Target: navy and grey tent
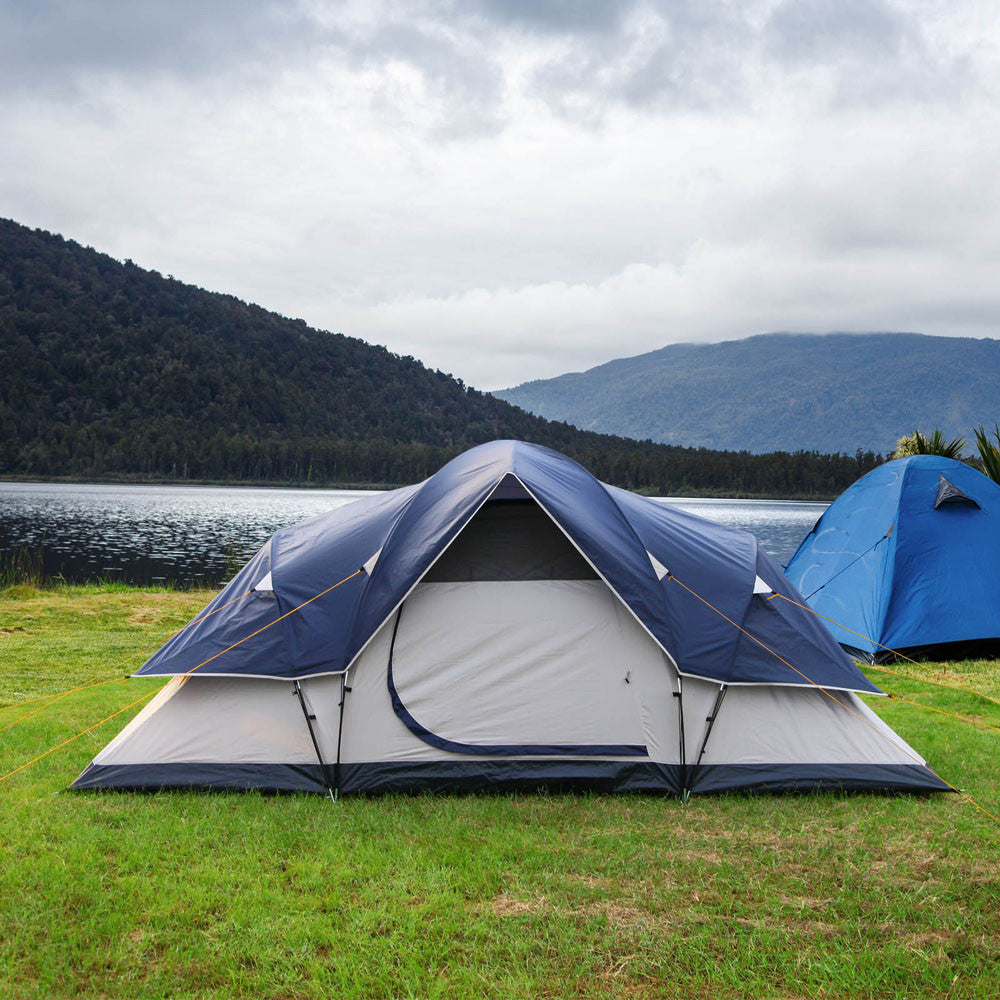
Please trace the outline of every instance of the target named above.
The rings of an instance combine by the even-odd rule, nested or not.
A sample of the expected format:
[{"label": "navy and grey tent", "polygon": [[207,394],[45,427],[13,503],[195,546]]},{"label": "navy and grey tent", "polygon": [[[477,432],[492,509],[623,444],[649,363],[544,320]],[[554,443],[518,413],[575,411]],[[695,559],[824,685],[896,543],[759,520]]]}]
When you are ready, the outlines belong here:
[{"label": "navy and grey tent", "polygon": [[785,570],[788,577],[816,611],[828,617],[831,632],[842,645],[873,661],[893,655],[887,650],[914,650],[968,643],[1000,642],[1000,486],[974,468],[962,462],[938,456],[918,455],[888,462],[859,479],[830,506],[800,546]]},{"label": "navy and grey tent", "polygon": [[685,793],[744,787],[944,788],[919,757],[858,699],[857,692],[879,693],[810,613],[782,601],[767,601],[774,588],[795,595],[783,574],[751,537],[600,482],[567,457],[538,446],[502,440],[469,450],[418,485],[369,497],[277,533],[202,613],[202,620],[166,643],[138,672],[174,678],[79,777],[75,788],[205,787],[352,792],[567,787]]}]

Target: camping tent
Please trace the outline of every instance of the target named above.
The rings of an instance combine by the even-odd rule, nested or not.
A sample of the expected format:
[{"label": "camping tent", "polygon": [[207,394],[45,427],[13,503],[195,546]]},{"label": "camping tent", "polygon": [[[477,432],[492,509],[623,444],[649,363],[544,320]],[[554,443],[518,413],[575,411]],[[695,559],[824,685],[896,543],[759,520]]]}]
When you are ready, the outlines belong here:
[{"label": "camping tent", "polygon": [[798,788],[827,784],[859,788],[939,789],[945,787],[856,694],[876,691],[812,615],[783,601],[766,601],[774,587],[793,593],[780,570],[748,533],[728,529],[598,481],[569,458],[539,446],[501,440],[466,451],[421,484],[373,496],[276,533],[190,627],[167,642],[137,673],[174,677],[80,776],[74,788],[244,787],[347,792],[565,787],[686,793],[741,787]]},{"label": "camping tent", "polygon": [[1000,486],[969,465],[940,456],[918,455],[888,462],[859,479],[830,506],[800,546],[786,569],[787,576],[815,610],[828,618],[831,633],[843,645],[873,661],[892,655],[885,649],[904,650],[999,639],[1000,630]]}]

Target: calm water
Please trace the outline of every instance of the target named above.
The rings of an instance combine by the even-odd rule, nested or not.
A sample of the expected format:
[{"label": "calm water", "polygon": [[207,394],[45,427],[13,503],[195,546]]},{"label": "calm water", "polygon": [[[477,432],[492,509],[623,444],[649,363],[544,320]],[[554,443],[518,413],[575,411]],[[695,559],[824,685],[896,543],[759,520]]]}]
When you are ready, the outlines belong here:
[{"label": "calm water", "polygon": [[[18,548],[40,554],[45,571],[75,581],[106,577],[141,583],[164,581],[213,584],[227,578],[233,565],[246,560],[275,530],[366,496],[360,491],[14,483],[0,483],[0,555],[5,557]],[[767,552],[784,564],[827,505],[819,503],[713,500],[671,498],[662,500],[709,519],[754,532]]]}]

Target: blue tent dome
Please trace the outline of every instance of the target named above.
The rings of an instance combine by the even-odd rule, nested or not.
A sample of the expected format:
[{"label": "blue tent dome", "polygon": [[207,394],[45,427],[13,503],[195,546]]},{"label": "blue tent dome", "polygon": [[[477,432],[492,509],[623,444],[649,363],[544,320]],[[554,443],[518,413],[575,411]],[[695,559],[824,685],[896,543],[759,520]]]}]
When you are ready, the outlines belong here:
[{"label": "blue tent dome", "polygon": [[[752,534],[731,529],[601,482],[568,457],[544,447],[516,441],[496,441],[467,450],[421,484],[371,496],[276,533],[202,613],[204,620],[169,640],[137,673],[176,676],[199,666],[198,675],[299,678],[345,671],[490,497],[505,489],[522,490],[540,505],[683,674],[734,684],[820,685],[843,690],[878,691],[836,645],[815,616],[784,601],[765,601],[773,589],[798,598],[778,566],[761,550]],[[229,652],[228,647],[313,598],[363,566],[362,572]],[[675,581],[711,602],[716,612]],[[775,652],[794,664],[794,671]]]},{"label": "blue tent dome", "polygon": [[976,469],[960,461],[932,455],[919,455],[888,462],[857,481],[832,504],[801,544],[786,568],[787,576],[817,612],[846,627],[828,624],[839,643],[876,660],[889,649],[904,649],[998,639],[1000,629],[1000,487]]}]

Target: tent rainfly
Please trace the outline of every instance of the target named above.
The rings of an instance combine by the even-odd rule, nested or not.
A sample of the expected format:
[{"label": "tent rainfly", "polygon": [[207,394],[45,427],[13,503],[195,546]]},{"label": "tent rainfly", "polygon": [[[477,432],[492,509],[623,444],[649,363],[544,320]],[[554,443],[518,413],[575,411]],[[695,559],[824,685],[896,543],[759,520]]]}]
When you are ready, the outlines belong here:
[{"label": "tent rainfly", "polygon": [[858,480],[831,505],[803,541],[786,569],[787,576],[817,612],[832,620],[828,627],[844,647],[874,662],[891,657],[891,651],[936,648],[938,656],[961,643],[1000,643],[1000,486],[968,464],[941,456],[918,455],[887,462]]},{"label": "tent rainfly", "polygon": [[878,693],[810,612],[768,597],[775,589],[799,599],[780,570],[750,536],[598,481],[575,462],[544,447],[499,440],[468,450],[421,484],[365,498],[275,534],[203,612],[203,620],[170,639],[137,673],[174,677],[75,781],[75,789],[245,788],[351,793],[554,788],[700,793],[735,788],[799,789],[826,786],[860,789],[942,790],[946,787],[858,697],[858,692]]}]

